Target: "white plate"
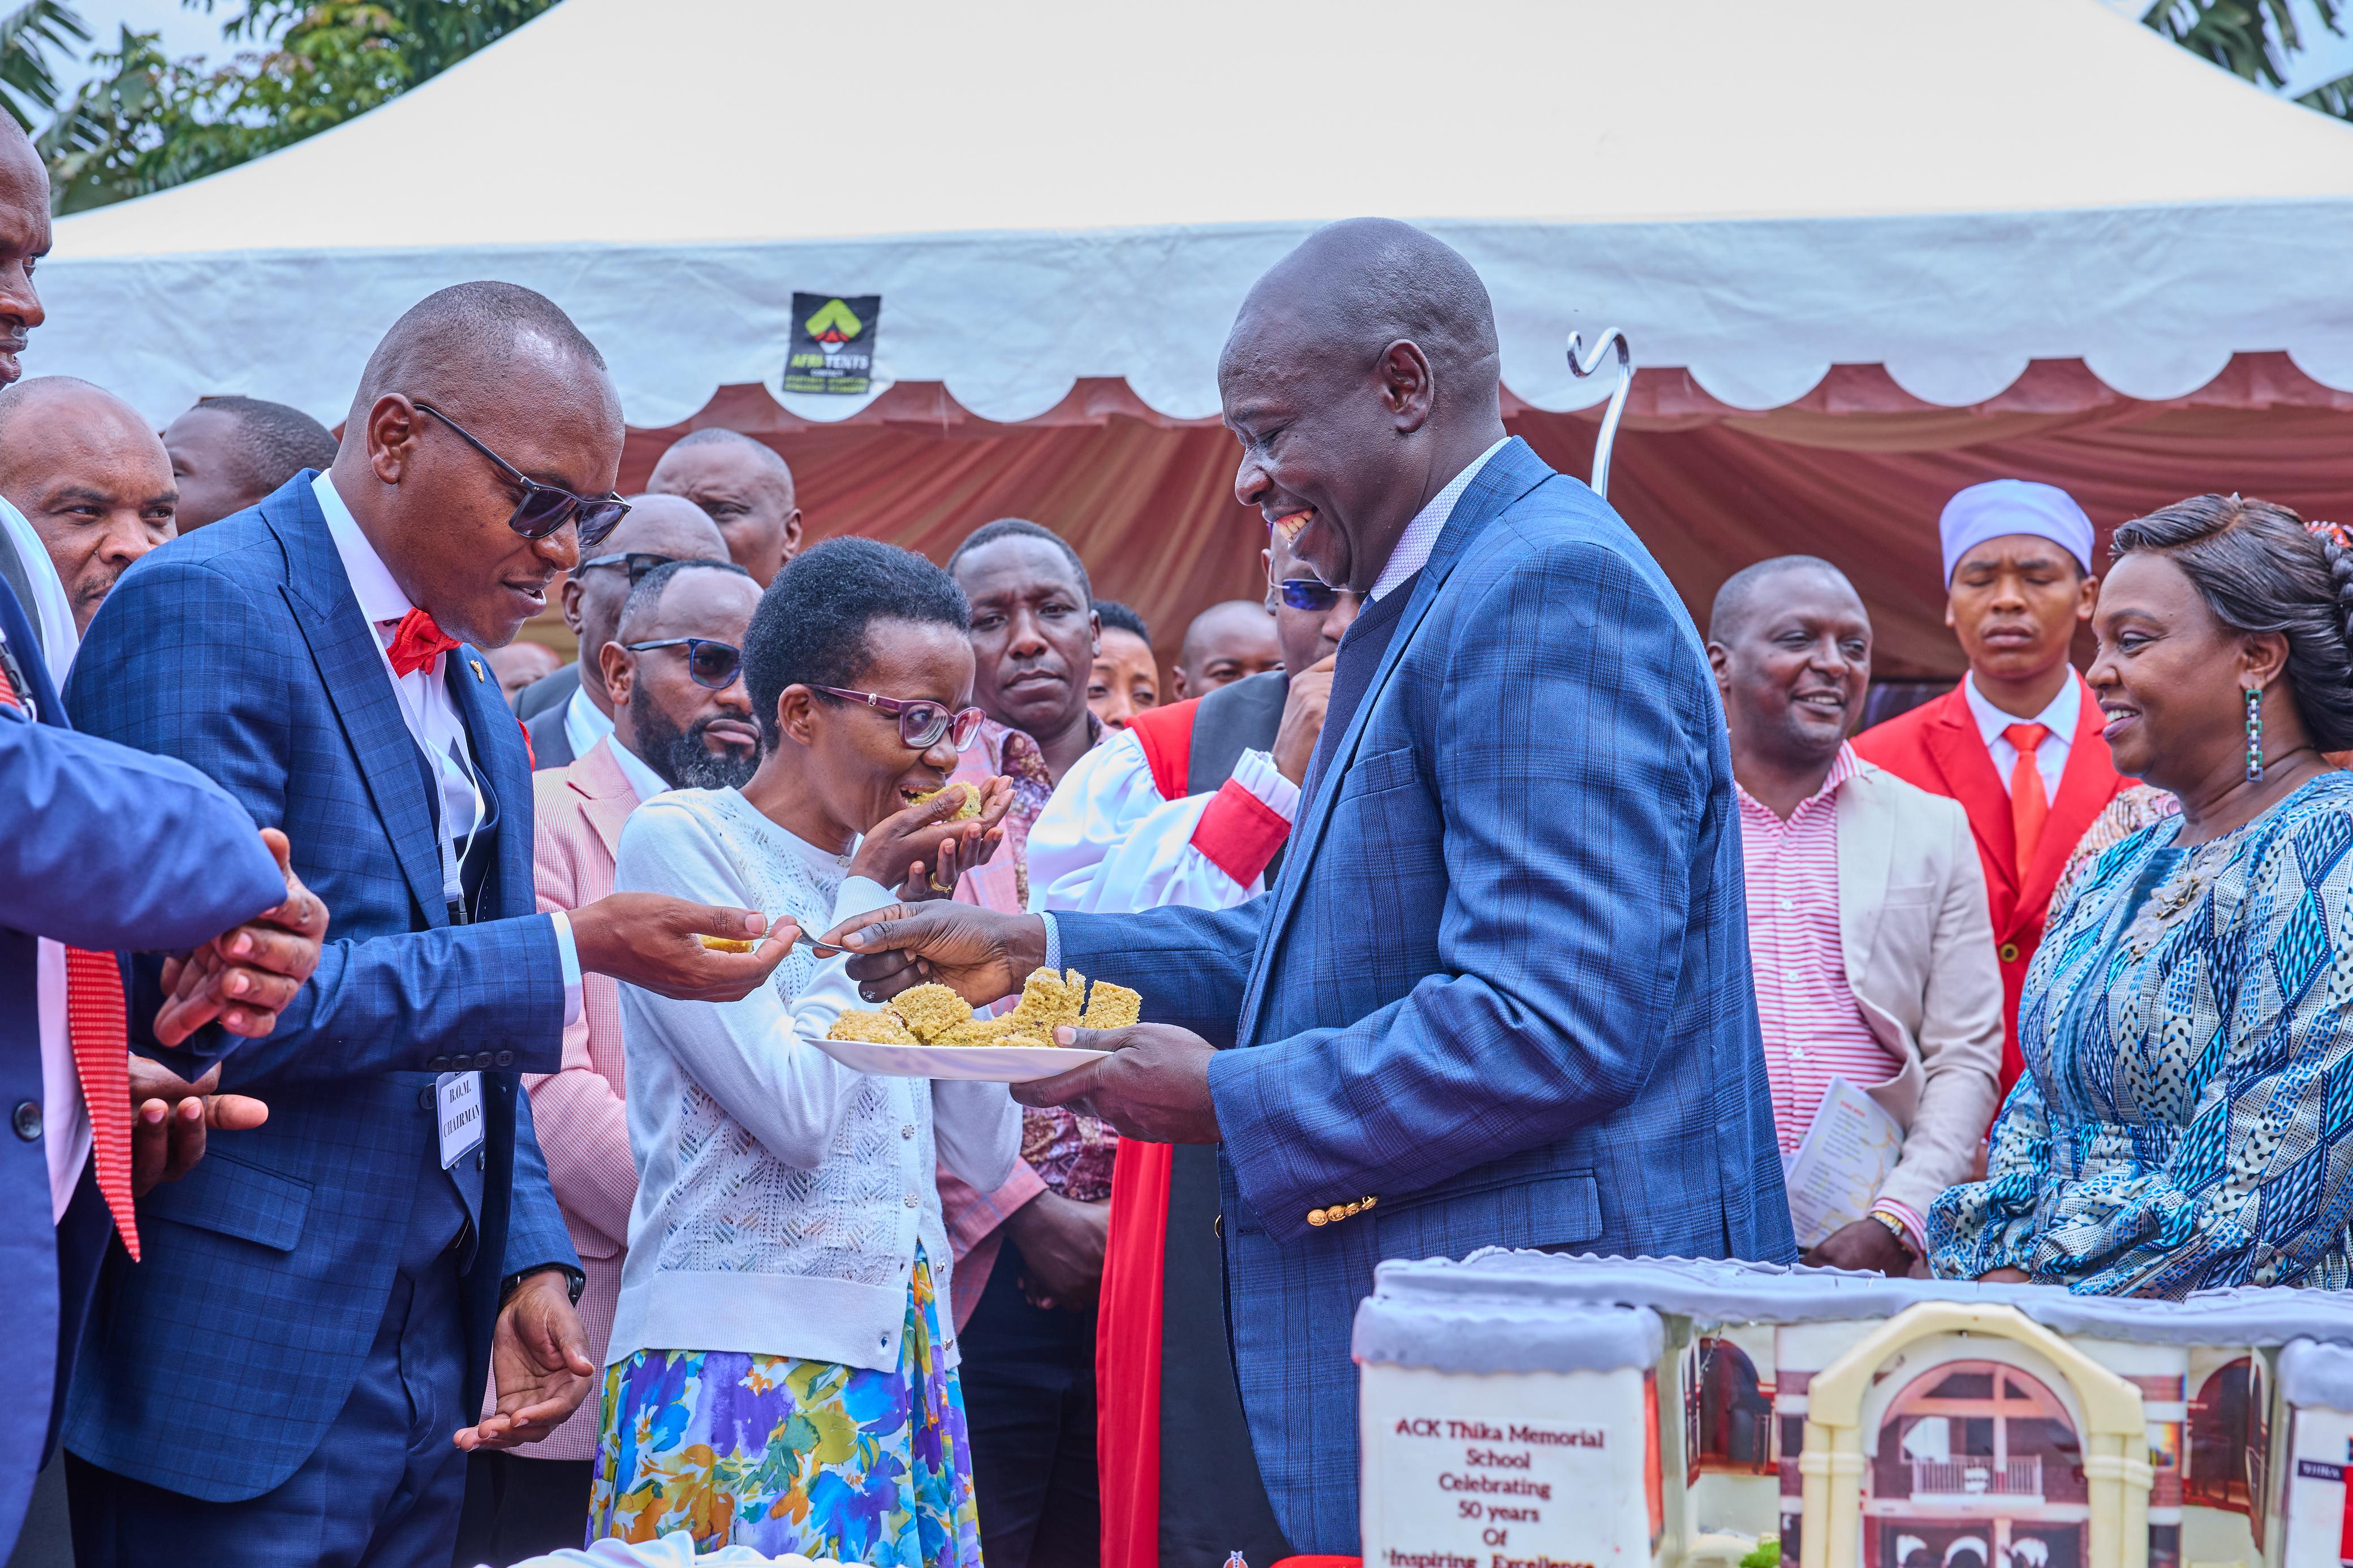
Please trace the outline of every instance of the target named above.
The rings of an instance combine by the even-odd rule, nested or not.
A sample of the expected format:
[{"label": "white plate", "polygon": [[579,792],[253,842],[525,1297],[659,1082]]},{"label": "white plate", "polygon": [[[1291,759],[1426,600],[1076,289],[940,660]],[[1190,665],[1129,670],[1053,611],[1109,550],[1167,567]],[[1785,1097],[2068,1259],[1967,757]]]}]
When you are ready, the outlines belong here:
[{"label": "white plate", "polygon": [[877,1044],[824,1039],[818,1047],[840,1064],[858,1071],[880,1076],[1022,1083],[1052,1077],[1103,1058],[1108,1052],[1061,1047],[959,1047]]}]

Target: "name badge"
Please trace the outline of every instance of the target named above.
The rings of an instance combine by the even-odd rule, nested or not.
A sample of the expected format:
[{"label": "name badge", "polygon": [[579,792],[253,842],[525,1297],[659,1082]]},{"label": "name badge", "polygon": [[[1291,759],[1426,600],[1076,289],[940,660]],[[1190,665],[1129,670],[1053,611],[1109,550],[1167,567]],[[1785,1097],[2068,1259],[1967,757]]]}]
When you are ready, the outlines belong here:
[{"label": "name badge", "polygon": [[485,1136],[480,1072],[477,1071],[442,1073],[437,1080],[440,1159],[443,1169],[449,1169],[484,1145]]}]

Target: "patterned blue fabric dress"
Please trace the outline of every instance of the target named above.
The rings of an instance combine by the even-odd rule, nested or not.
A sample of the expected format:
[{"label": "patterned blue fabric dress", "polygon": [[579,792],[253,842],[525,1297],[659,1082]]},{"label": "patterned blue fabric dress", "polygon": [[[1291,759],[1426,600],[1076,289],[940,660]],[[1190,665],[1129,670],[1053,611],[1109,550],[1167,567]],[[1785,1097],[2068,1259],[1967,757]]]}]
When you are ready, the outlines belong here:
[{"label": "patterned blue fabric dress", "polygon": [[2349,1282],[2348,1222],[2353,1212],[2353,773],[2335,771],[2310,781],[2240,831],[2191,849],[2176,847],[2181,819],[2171,816],[2112,847],[2074,886],[2052,921],[2025,983],[2018,1031],[2026,1068],[1994,1126],[1987,1181],[1948,1188],[1928,1216],[1932,1269],[1942,1278],[1969,1278],[2006,1266],[2083,1293],[2179,1298],[2194,1289],[2246,1284],[2343,1288]]}]

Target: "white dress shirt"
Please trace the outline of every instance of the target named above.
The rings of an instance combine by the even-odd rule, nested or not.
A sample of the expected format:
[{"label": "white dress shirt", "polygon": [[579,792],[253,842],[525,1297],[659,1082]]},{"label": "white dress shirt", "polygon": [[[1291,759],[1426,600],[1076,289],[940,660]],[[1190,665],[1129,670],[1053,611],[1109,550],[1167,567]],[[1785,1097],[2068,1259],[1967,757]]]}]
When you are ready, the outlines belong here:
[{"label": "white dress shirt", "polygon": [[2043,781],[2046,802],[2055,801],[2081,711],[2083,681],[2071,668],[2069,679],[2051,703],[2031,721],[2023,721],[1995,707],[1978,691],[1972,676],[1964,676],[1963,693],[2005,790],[2009,790],[2018,754],[2016,747],[2002,733],[2010,726],[2023,721],[2042,724],[2049,732],[2036,749],[2036,767]]},{"label": "white dress shirt", "polygon": [[[456,868],[488,807],[480,790],[462,718],[447,689],[443,653],[404,677],[394,674],[387,651],[401,620],[414,606],[335,490],[329,473],[321,472],[312,488],[362,613],[375,631],[379,656],[407,728],[439,779],[446,890],[455,879]],[[581,1002],[580,969],[566,912],[549,911],[561,958],[567,1026],[578,1016]]]},{"label": "white dress shirt", "polygon": [[567,702],[564,722],[566,737],[575,758],[586,755],[600,739],[614,732],[614,723],[611,718],[597,707],[583,687],[576,687]]},{"label": "white dress shirt", "polygon": [[640,805],[673,788],[620,741],[617,732],[612,731],[608,720],[607,726],[611,754],[636,795]]},{"label": "white dress shirt", "polygon": [[[37,939],[36,1002],[43,1080],[42,1107],[44,1148],[52,1191],[53,1220],[61,1220],[74,1193],[91,1146],[91,1132],[67,1025],[65,950],[61,943],[43,938]],[[69,596],[38,534],[14,505],[0,498],[0,523],[24,570],[33,599],[22,606],[40,637],[41,656],[54,687],[62,691],[80,639]]]},{"label": "white dress shirt", "polygon": [[1388,562],[1367,597],[1377,602],[1427,563],[1441,531],[1460,499],[1484,466],[1511,438],[1507,437],[1493,444],[1465,468],[1416,514],[1398,541]]},{"label": "white dress shirt", "polygon": [[[1377,602],[1419,570],[1430,560],[1440,536],[1460,500],[1482,468],[1511,438],[1507,436],[1493,444],[1448,482],[1409,521],[1366,598]],[[1050,910],[1044,912],[1046,968],[1060,969],[1059,926]],[[1037,882],[1032,876],[1033,903]]]}]

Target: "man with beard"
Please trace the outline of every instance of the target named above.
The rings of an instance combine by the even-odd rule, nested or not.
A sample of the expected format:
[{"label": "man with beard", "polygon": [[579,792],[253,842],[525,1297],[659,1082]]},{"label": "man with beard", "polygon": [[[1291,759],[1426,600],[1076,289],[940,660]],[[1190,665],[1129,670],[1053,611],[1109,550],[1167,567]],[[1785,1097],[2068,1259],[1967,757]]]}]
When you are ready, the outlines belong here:
[{"label": "man with beard", "polygon": [[[617,843],[628,816],[645,799],[668,789],[739,786],[754,773],[759,735],[740,671],[742,645],[760,593],[749,574],[725,560],[681,560],[653,568],[630,589],[618,618],[617,637],[601,646],[600,671],[613,704],[613,729],[572,764],[534,773],[536,892],[540,910],[574,910],[613,892]],[[607,975],[584,975],[580,1015],[564,1030],[562,1070],[525,1079],[554,1193],[586,1278],[578,1304],[588,1355],[600,1368],[610,1334],[637,1184],[624,1108],[625,1064],[617,985]],[[598,1401],[589,1399],[548,1437],[506,1453],[480,1449],[469,1457],[468,1497],[458,1562],[504,1562],[580,1543],[586,1525],[598,1427]]]},{"label": "man with beard", "polygon": [[613,727],[613,701],[605,688],[599,652],[612,638],[633,585],[659,566],[678,560],[727,561],[727,543],[713,520],[691,502],[664,493],[634,497],[630,511],[600,547],[568,575],[562,589],[562,614],[579,642],[579,659],[516,693],[512,705],[530,736],[535,769],[565,767],[586,752]]},{"label": "man with beard", "polygon": [[65,586],[76,630],[83,632],[130,564],[175,536],[176,484],[164,443],[131,406],[101,388],[70,377],[50,376],[24,381],[0,394],[0,492],[28,518]]}]

